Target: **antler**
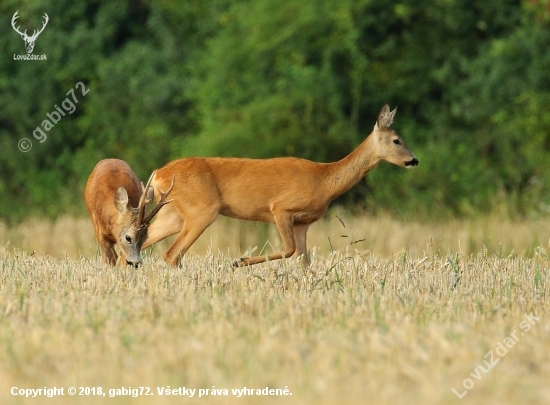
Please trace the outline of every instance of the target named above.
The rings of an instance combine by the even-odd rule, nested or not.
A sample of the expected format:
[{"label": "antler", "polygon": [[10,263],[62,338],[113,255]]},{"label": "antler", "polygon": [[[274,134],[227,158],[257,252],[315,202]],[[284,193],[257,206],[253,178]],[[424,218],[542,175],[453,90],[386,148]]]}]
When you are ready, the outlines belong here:
[{"label": "antler", "polygon": [[41,29],[37,31],[38,30],[33,30],[33,35],[29,37],[26,33],[27,30],[24,32],[19,31],[19,27],[15,26],[16,21],[19,16],[18,13],[18,9],[14,15],[13,15],[11,23],[14,30],[22,36],[32,40],[32,39],[36,39],[40,33],[44,30],[49,20],[47,13],[42,17],[46,19],[45,20]]},{"label": "antler", "polygon": [[143,224],[143,220],[145,213],[146,206],[151,202],[151,201],[152,200],[147,198],[148,190],[152,181],[154,175],[155,175],[156,171],[153,171],[148,181],[146,186],[144,187],[143,192],[140,198],[138,206],[138,217],[136,225],[139,227]]},{"label": "antler", "polygon": [[44,30],[49,20],[49,18],[47,14],[45,13],[46,14],[42,17],[46,19],[44,20],[42,28],[37,32],[35,29],[31,38],[35,39],[36,38],[37,38],[40,33]]},{"label": "antler", "polygon": [[19,16],[18,15],[18,9],[14,15],[13,15],[11,23],[14,30],[22,36],[27,36],[26,33],[26,29],[25,32],[23,33],[17,28],[20,28],[15,26],[16,20]]},{"label": "antler", "polygon": [[155,207],[148,215],[144,220],[145,225],[146,224],[150,224],[149,223],[162,207],[163,206],[173,201],[173,199],[168,201],[167,202],[166,198],[172,190],[174,186],[175,180],[175,175],[173,175],[172,178],[172,182],[170,188],[165,192],[164,192],[157,186],[158,189],[161,195],[161,197],[159,201]]}]

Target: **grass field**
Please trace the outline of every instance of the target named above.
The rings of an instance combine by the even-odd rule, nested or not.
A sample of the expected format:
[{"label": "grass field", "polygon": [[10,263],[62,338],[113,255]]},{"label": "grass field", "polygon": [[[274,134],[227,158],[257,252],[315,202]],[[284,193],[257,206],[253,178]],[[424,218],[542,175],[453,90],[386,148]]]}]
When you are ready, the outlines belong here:
[{"label": "grass field", "polygon": [[[32,221],[11,229],[0,228],[0,404],[120,404],[232,403],[247,404],[491,404],[550,404],[550,333],[548,233],[550,222],[512,222],[491,218],[424,225],[381,218],[341,219],[329,215],[327,220],[312,227],[309,237],[313,264],[305,271],[292,259],[233,270],[231,260],[258,245],[256,252],[279,248],[279,242],[272,230],[260,225],[222,221],[200,240],[177,270],[164,265],[157,250],[148,255],[142,269],[110,268],[99,263],[91,229],[86,220],[62,219],[56,223]],[[65,395],[45,400],[11,395],[12,389],[37,388],[63,387]],[[236,395],[244,388],[289,390],[292,396]],[[159,388],[196,388],[193,398],[159,395]],[[147,387],[154,396],[108,396],[124,386],[126,390]],[[79,396],[80,387],[100,387],[105,396]],[[76,396],[68,396],[68,387],[78,388]]]},{"label": "grass field", "polygon": [[[485,246],[490,251],[502,256],[509,254],[532,257],[537,247],[548,247],[550,236],[550,218],[516,221],[504,220],[499,216],[490,216],[467,220],[452,219],[442,223],[431,223],[395,220],[388,216],[373,217],[367,216],[353,218],[335,210],[327,214],[324,219],[312,225],[308,233],[308,249],[315,248],[320,255],[325,256],[335,251],[351,250],[374,254],[379,257],[391,257],[405,250],[415,257],[421,257],[430,238],[436,251],[456,251],[466,255],[477,254]],[[54,222],[38,219],[31,219],[10,229],[0,222],[0,244],[10,249],[16,248],[28,253],[34,252],[38,255],[48,255],[55,258],[91,258],[99,254],[91,222],[88,217],[77,218],[63,217]],[[278,250],[282,245],[275,226],[259,223],[235,220],[220,216],[191,247],[189,253],[203,255],[217,250],[236,257],[252,253],[256,254]],[[153,246],[154,252],[161,254],[169,245],[168,240]]]}]

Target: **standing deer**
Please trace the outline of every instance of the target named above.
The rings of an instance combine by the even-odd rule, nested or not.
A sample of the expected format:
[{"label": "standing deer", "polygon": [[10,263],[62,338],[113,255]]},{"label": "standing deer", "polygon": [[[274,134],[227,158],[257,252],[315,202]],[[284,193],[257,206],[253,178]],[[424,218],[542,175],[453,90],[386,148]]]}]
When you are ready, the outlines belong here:
[{"label": "standing deer", "polygon": [[160,213],[149,229],[149,236],[143,245],[142,250],[173,234],[178,234],[175,240],[164,254],[164,260],[175,267],[187,250],[219,214],[239,219],[275,223],[284,244],[284,250],[269,255],[243,258],[235,262],[233,266],[245,266],[288,257],[293,255],[300,256],[304,265],[309,265],[306,243],[306,234],[310,225],[321,218],[327,209],[330,202],[351,188],[368,172],[373,169],[382,161],[409,168],[418,165],[418,160],[406,146],[398,134],[389,128],[396,112],[386,104],[380,111],[372,133],[351,153],[341,160],[333,163],[318,163],[302,159],[290,157],[267,159],[218,158],[186,158],[173,161],[156,171],[152,182],[166,187],[170,177],[176,176],[176,184],[172,195],[174,202]]},{"label": "standing deer", "polygon": [[[140,251],[143,243],[147,238],[148,228],[151,220],[160,209],[171,201],[166,201],[166,197],[171,191],[174,184],[165,192],[158,190],[160,196],[158,204],[146,217],[145,212],[147,204],[153,200],[153,190],[150,186],[154,171],[145,188],[126,162],[118,159],[106,159],[101,161],[96,165],[88,179],[85,190],[85,201],[94,227],[95,235],[100,247],[103,262],[112,265],[128,264],[136,266],[142,261]],[[119,258],[114,248],[115,244],[119,246],[120,254]]]},{"label": "standing deer", "polygon": [[34,30],[32,36],[27,35],[26,30],[23,32],[19,31],[19,27],[15,26],[18,15],[18,11],[16,11],[12,18],[11,24],[13,29],[20,35],[25,42],[26,51],[30,54],[33,51],[36,40],[40,34],[44,30],[49,20],[49,16],[45,13],[43,17],[45,21],[44,21],[41,30]]}]

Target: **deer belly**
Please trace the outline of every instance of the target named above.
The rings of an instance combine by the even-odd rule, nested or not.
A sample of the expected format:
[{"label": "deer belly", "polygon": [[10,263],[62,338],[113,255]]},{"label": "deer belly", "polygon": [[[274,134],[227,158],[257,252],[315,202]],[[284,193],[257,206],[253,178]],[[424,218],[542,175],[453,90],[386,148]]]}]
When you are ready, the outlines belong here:
[{"label": "deer belly", "polygon": [[314,211],[310,210],[299,210],[295,213],[293,217],[294,219],[294,223],[299,224],[310,224],[320,219],[326,211],[326,208],[323,209],[315,210]]},{"label": "deer belly", "polygon": [[222,206],[220,210],[220,214],[229,217],[239,219],[254,221],[269,222],[273,223],[274,219],[273,215],[269,210],[264,208],[265,207],[254,206],[254,204],[247,204],[245,205],[239,205],[238,207],[227,205]]}]

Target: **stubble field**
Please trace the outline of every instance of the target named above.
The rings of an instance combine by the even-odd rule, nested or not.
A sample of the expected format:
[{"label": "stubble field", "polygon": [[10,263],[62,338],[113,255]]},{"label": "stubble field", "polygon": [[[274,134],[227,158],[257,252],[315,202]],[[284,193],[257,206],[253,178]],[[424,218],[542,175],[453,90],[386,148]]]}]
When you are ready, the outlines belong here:
[{"label": "stubble field", "polygon": [[[550,221],[516,222],[488,218],[467,222],[453,221],[438,225],[403,223],[386,218],[338,219],[334,214],[310,230],[313,266],[306,271],[293,258],[240,269],[231,268],[231,261],[245,252],[277,249],[280,243],[272,230],[259,225],[222,221],[200,239],[177,270],[163,263],[159,248],[148,254],[141,269],[110,268],[100,263],[88,220],[62,219],[53,224],[37,221],[0,231],[0,404],[80,403],[89,404],[239,403],[244,404],[412,404],[485,404],[550,403],[549,259],[547,245]],[[63,387],[65,395],[49,399],[13,396],[21,389]],[[158,395],[180,387],[196,390],[192,397]],[[151,392],[152,396],[109,396],[122,392],[130,394]],[[289,395],[261,395],[267,387]],[[89,395],[80,396],[80,387],[89,387]],[[67,395],[69,386],[78,389],[75,396]]]}]

